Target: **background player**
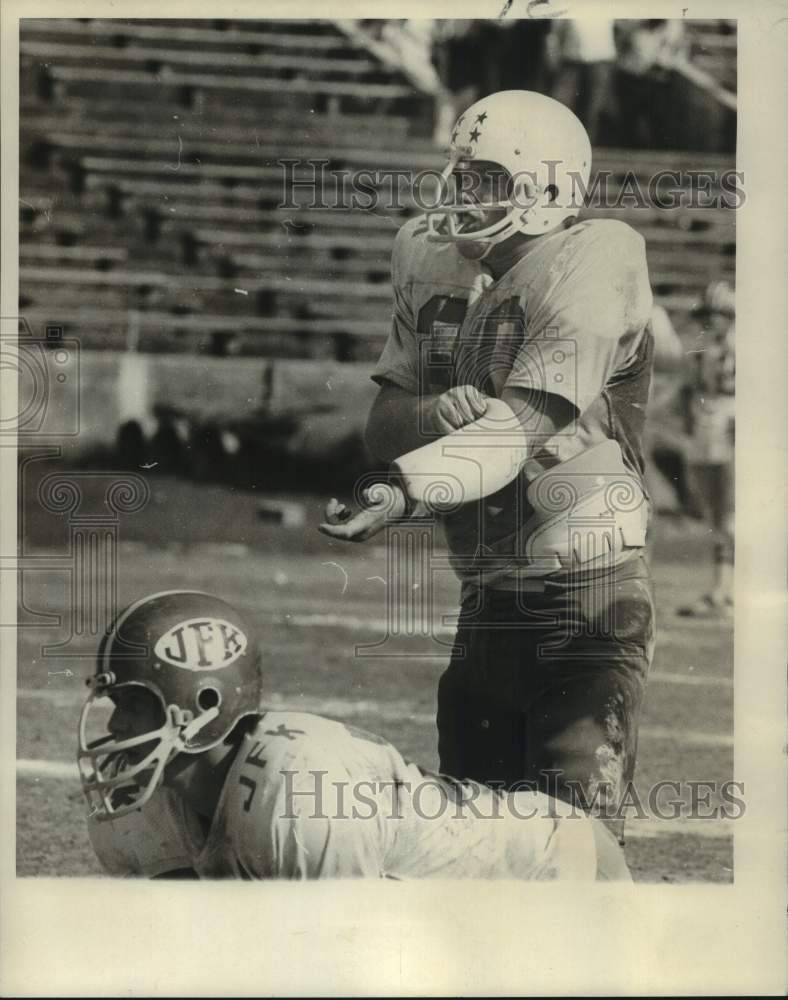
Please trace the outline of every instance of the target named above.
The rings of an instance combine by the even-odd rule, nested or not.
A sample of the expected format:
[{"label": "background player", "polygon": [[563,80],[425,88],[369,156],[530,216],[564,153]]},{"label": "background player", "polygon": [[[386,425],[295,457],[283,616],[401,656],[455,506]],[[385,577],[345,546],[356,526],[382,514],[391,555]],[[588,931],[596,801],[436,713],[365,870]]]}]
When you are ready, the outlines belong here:
[{"label": "background player", "polygon": [[[649,572],[643,556],[649,504],[643,482],[642,434],[652,364],[651,295],[642,236],[613,219],[572,223],[580,210],[591,167],[591,149],[583,126],[564,105],[534,92],[506,91],[481,99],[457,119],[444,178],[444,202],[399,230],[393,254],[394,317],[390,335],[372,378],[381,386],[368,421],[368,445],[385,462],[476,420],[494,400],[504,402],[517,417],[528,444],[518,476],[501,490],[464,504],[443,518],[447,542],[462,585],[462,608],[454,653],[438,689],[440,769],[458,776],[509,784],[558,772],[565,783],[582,783],[588,797],[615,803],[634,771],[638,720],[653,648],[653,605]],[[341,539],[369,537],[367,515],[338,524],[340,510],[333,501],[325,531]],[[495,459],[496,441],[475,456],[481,467]],[[429,472],[439,481],[444,470],[439,462]],[[504,423],[500,443],[512,432]]]},{"label": "background player", "polygon": [[89,832],[98,857],[111,874],[150,876],[184,874],[207,878],[444,877],[594,880],[630,878],[619,847],[603,825],[533,790],[501,795],[477,784],[434,775],[406,762],[387,741],[348,725],[305,713],[264,711],[260,703],[263,687],[263,657],[250,627],[232,606],[211,595],[179,591],[147,596],[121,612],[103,643],[79,725],[79,760],[84,792],[90,805]]},{"label": "background player", "polygon": [[734,544],[735,364],[735,302],[733,288],[725,281],[714,281],[707,287],[702,307],[694,313],[702,325],[700,346],[692,352],[692,368],[685,397],[688,403],[687,422],[691,438],[689,448],[689,470],[695,494],[707,511],[714,534],[713,572],[711,589],[692,604],[679,609],[679,614],[696,617],[731,617],[733,611]]}]

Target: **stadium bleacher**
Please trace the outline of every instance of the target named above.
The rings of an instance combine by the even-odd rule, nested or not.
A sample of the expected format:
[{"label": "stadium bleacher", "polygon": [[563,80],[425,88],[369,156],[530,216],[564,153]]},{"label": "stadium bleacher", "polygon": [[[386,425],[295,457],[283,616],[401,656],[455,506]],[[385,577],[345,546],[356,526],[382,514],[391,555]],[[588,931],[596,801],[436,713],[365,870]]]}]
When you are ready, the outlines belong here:
[{"label": "stadium bleacher", "polygon": [[[331,21],[221,22],[28,19],[21,28],[20,191],[20,311],[34,327],[57,322],[89,348],[221,352],[232,335],[237,354],[370,360],[379,353],[390,310],[388,259],[396,228],[416,209],[402,188],[401,204],[337,209],[312,207],[317,193],[333,206],[342,171],[440,170],[443,154],[430,140],[434,100]],[[734,212],[728,208],[648,209],[628,195],[634,180],[645,192],[655,169],[697,170],[692,154],[598,150],[594,168],[606,176],[610,207],[592,212],[626,220],[646,236],[654,294],[681,322],[711,277],[733,274],[735,247]],[[728,82],[731,37],[706,22],[694,22],[695,51]],[[294,177],[308,182],[317,176],[309,160],[323,160],[325,171],[312,186],[299,184],[284,202],[283,158],[297,162]],[[703,155],[704,169],[732,170],[732,157]],[[385,196],[392,182],[385,177],[367,188]]]},{"label": "stadium bleacher", "polygon": [[686,23],[691,43],[690,54],[693,63],[710,74],[721,84],[732,91],[736,92],[737,76],[736,51],[737,42],[735,21],[688,19]]}]

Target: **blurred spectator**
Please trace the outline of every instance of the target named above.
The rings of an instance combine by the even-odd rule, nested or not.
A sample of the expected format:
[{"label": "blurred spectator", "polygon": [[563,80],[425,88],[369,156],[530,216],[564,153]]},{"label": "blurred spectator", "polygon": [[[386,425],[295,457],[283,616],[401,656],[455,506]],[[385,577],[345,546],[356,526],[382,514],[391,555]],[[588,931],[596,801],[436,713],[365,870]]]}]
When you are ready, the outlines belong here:
[{"label": "blurred spectator", "polygon": [[593,144],[652,149],[732,150],[735,143],[735,112],[725,105],[711,75],[690,61],[691,36],[683,19],[617,20],[598,18],[507,18],[497,19],[369,19],[356,22],[371,40],[421,88],[436,94],[435,142],[446,145],[457,113],[484,95],[507,89],[527,89],[550,94],[575,111],[586,127]]},{"label": "blurred spectator", "polygon": [[549,84],[546,56],[546,40],[551,31],[552,25],[549,19],[509,18],[481,21],[476,32],[482,61],[481,97],[501,90],[520,89],[547,92]]},{"label": "blurred spectator", "polygon": [[435,20],[426,18],[421,19],[391,20],[384,21],[380,33],[380,41],[392,49],[411,78],[428,91],[435,92],[440,88],[440,82],[432,60],[432,52],[435,33]]},{"label": "blurred spectator", "polygon": [[735,357],[735,314],[733,289],[725,280],[709,284],[702,304],[694,315],[700,326],[698,347],[692,353],[693,361],[689,384],[688,426],[691,433],[690,470],[694,486],[707,511],[714,534],[713,572],[710,590],[690,606],[679,609],[679,614],[708,617],[726,617],[732,613],[733,603],[734,515]]},{"label": "blurred spectator", "polygon": [[439,112],[435,139],[441,143],[447,143],[454,121],[461,110],[485,95],[508,89],[524,89],[548,92],[548,67],[545,55],[545,41],[551,30],[551,20],[534,18],[505,18],[480,20],[443,20],[436,22],[435,42],[433,56],[440,79],[449,95],[444,106]]},{"label": "blurred spectator", "polygon": [[433,56],[442,82],[452,93],[456,94],[468,85],[475,85],[478,77],[477,66],[478,61],[474,56],[474,29],[478,22],[468,19],[441,19],[436,21],[435,34],[435,45]]},{"label": "blurred spectator", "polygon": [[475,102],[479,94],[480,80],[478,69],[478,58],[474,56],[474,26],[478,23],[471,20],[443,19],[436,22],[435,41],[433,56],[438,75],[443,85],[443,99],[437,110],[434,140],[439,145],[448,145],[454,122],[459,113],[459,107],[465,107]]},{"label": "blurred spectator", "polygon": [[601,141],[602,114],[609,114],[613,97],[612,78],[616,51],[614,39],[614,21],[606,19],[558,19],[553,22],[547,45],[548,58],[556,71],[551,95],[572,109],[583,122],[594,146]]},{"label": "blurred spectator", "polygon": [[619,67],[629,73],[639,77],[649,74],[656,77],[670,69],[678,57],[685,55],[688,49],[688,43],[683,22],[679,19],[664,19],[660,20],[635,20],[617,21],[615,25],[618,42],[619,60]]},{"label": "blurred spectator", "polygon": [[387,19],[373,18],[367,19],[359,19],[358,24],[371,39],[376,40],[380,40],[385,27],[389,23]]},{"label": "blurred spectator", "polygon": [[674,123],[676,116],[676,81],[670,69],[677,59],[686,55],[689,47],[683,22],[678,19],[628,20],[615,22],[616,42],[619,56],[616,74],[616,88],[621,144],[638,148],[671,148],[676,146]]},{"label": "blurred spectator", "polygon": [[395,69],[405,74],[418,89],[439,95],[441,84],[432,59],[436,20],[424,18],[420,19],[362,19],[354,21],[344,21],[345,30],[355,31],[365,38],[367,47],[391,69]]}]

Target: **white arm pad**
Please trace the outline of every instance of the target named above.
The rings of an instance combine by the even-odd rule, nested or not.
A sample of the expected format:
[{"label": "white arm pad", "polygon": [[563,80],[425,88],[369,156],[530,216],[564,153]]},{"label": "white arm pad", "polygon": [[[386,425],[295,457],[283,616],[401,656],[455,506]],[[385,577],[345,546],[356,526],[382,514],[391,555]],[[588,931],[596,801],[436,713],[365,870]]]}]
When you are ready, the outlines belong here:
[{"label": "white arm pad", "polygon": [[396,459],[391,466],[411,500],[423,503],[430,512],[443,513],[496,492],[514,480],[527,457],[527,438],[518,418],[507,404],[497,398],[489,398],[487,410],[479,419],[454,432]]}]

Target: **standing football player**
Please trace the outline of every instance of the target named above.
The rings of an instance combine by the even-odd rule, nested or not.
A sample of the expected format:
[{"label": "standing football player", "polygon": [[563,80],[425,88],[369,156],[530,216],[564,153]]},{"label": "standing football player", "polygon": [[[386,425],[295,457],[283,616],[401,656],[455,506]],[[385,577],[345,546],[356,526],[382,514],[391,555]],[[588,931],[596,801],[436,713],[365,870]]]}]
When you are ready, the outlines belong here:
[{"label": "standing football player", "polygon": [[725,281],[715,281],[708,286],[701,306],[694,313],[701,326],[701,346],[692,353],[693,366],[688,388],[689,470],[694,489],[708,515],[714,534],[713,570],[710,590],[691,604],[679,609],[679,614],[692,617],[731,618],[733,613],[734,547],[735,359],[735,302],[733,288]]},{"label": "standing football player", "polygon": [[471,782],[458,782],[407,763],[389,742],[355,727],[306,713],[263,709],[264,656],[248,622],[229,604],[211,595],[183,590],[150,595],[130,605],[116,619],[100,647],[90,692],[80,716],[78,758],[83,789],[89,805],[89,833],[98,858],[109,873],[122,876],[263,879],[267,878],[390,877],[498,878],[631,881],[619,844],[600,822],[530,789],[505,795]]},{"label": "standing football player", "polygon": [[[450,553],[462,585],[462,605],[453,656],[439,684],[437,714],[441,771],[509,788],[519,781],[558,782],[560,795],[615,808],[634,772],[639,716],[653,650],[653,589],[644,555],[649,505],[643,482],[642,433],[652,365],[651,294],[642,236],[618,220],[576,221],[589,181],[592,151],[583,125],[564,105],[538,93],[507,90],[482,99],[460,116],[454,128],[439,204],[404,225],[396,237],[392,263],[394,305],[392,329],[372,378],[381,386],[368,420],[367,441],[374,454],[388,463],[408,452],[409,477],[396,465],[395,488],[404,488],[406,513],[430,502],[429,483],[473,477],[485,480],[442,518]],[[322,530],[337,539],[364,540],[387,523],[370,507],[354,515],[332,500]],[[469,432],[487,418],[493,425],[459,463],[456,433]],[[511,476],[500,476],[501,457],[518,463]],[[621,838],[623,823],[612,824]]]}]

